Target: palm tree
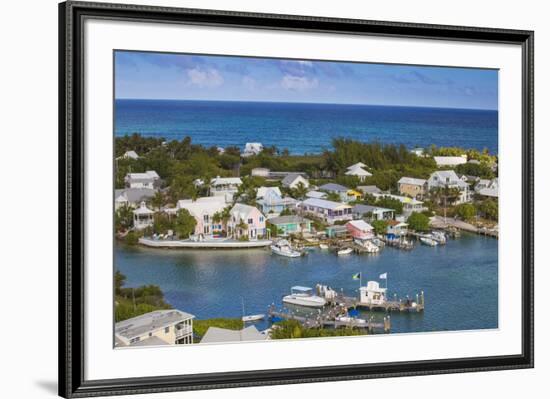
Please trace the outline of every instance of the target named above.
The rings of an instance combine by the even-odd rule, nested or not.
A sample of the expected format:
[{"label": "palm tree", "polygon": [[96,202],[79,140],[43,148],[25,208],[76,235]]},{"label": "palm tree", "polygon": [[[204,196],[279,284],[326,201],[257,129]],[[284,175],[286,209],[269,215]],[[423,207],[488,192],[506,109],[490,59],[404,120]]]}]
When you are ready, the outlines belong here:
[{"label": "palm tree", "polygon": [[448,185],[441,187],[436,187],[431,190],[431,196],[435,199],[436,203],[441,204],[441,200],[443,200],[444,218],[444,222],[446,223],[447,204],[449,203],[452,204],[460,197],[461,193],[460,189],[457,187],[451,187]]},{"label": "palm tree", "polygon": [[158,211],[159,213],[162,206],[164,203],[164,198],[163,194],[159,191],[157,191],[151,200],[151,203],[153,207],[157,209],[157,213]]},{"label": "palm tree", "polygon": [[299,182],[296,187],[292,190],[292,195],[293,193],[294,198],[299,199],[303,199],[305,196],[308,190],[306,186],[301,182]]}]

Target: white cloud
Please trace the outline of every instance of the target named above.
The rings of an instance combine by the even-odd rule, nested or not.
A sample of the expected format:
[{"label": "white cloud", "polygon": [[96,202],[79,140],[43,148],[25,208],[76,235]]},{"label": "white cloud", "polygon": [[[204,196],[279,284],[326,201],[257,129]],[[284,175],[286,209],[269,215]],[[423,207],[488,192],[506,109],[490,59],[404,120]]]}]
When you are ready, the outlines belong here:
[{"label": "white cloud", "polygon": [[256,80],[250,77],[246,76],[245,75],[242,79],[242,83],[245,88],[249,90],[254,90],[256,87]]},{"label": "white cloud", "polygon": [[281,81],[281,85],[284,89],[302,91],[317,88],[318,86],[318,81],[316,78],[310,79],[306,77],[295,76],[289,75],[285,75]]},{"label": "white cloud", "polygon": [[189,83],[196,86],[201,87],[209,87],[211,88],[221,86],[224,82],[224,80],[220,73],[215,69],[211,68],[207,69],[200,69],[199,67],[187,70],[187,74],[189,79]]}]

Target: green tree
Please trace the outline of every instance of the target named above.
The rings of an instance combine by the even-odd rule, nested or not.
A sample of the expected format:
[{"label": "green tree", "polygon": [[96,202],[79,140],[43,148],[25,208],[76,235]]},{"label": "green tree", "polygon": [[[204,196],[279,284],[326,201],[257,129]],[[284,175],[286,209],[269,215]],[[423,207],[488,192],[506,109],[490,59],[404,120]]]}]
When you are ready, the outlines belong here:
[{"label": "green tree", "polygon": [[180,239],[185,239],[189,237],[189,235],[193,233],[195,229],[197,223],[195,218],[185,209],[180,209],[177,214],[174,224],[174,230],[177,235]]},{"label": "green tree", "polygon": [[376,221],[372,221],[371,224],[376,234],[385,234],[388,224],[386,221],[382,220],[374,220]]},{"label": "green tree", "polygon": [[409,228],[416,231],[421,231],[421,232],[429,230],[429,218],[425,215],[421,213],[413,212],[409,217],[407,220],[408,225],[409,223]]},{"label": "green tree", "polygon": [[455,210],[456,214],[463,220],[467,221],[473,219],[476,215],[476,209],[474,205],[469,203],[465,203],[457,206]]},{"label": "green tree", "polygon": [[498,221],[498,202],[495,200],[489,198],[479,203],[478,208],[480,212],[487,219],[489,219],[494,221]]},{"label": "green tree", "polygon": [[115,212],[115,229],[118,231],[122,231],[127,230],[131,228],[133,224],[133,208],[125,204],[117,209]]},{"label": "green tree", "polygon": [[383,197],[378,197],[378,198],[375,204],[377,206],[394,210],[396,214],[401,214],[403,211],[403,204],[400,200],[387,196],[381,196]]},{"label": "green tree", "polygon": [[164,203],[164,198],[163,194],[159,191],[157,191],[151,200],[151,203],[154,208],[156,208],[157,212],[159,212]]},{"label": "green tree", "polygon": [[295,188],[291,189],[291,193],[293,198],[299,199],[303,199],[308,191],[308,188],[302,183],[304,182],[299,182],[296,186]]}]

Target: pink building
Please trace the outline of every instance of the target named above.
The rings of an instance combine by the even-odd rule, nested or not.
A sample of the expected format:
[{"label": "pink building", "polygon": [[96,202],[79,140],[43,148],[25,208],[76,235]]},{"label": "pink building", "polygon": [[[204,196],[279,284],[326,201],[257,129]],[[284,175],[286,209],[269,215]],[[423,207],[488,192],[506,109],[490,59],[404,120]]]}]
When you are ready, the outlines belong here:
[{"label": "pink building", "polygon": [[228,235],[232,236],[237,239],[246,236],[252,240],[258,239],[258,237],[266,237],[266,227],[265,216],[255,207],[243,204],[237,204],[230,210],[230,219],[227,225],[228,231]]},{"label": "pink building", "polygon": [[223,229],[222,221],[214,221],[214,214],[223,212],[226,205],[225,201],[223,197],[218,196],[216,197],[202,197],[195,200],[188,199],[178,201],[176,209],[168,210],[166,212],[176,214],[180,209],[185,209],[195,218],[196,223],[194,235],[201,237],[216,237],[220,235]]},{"label": "pink building", "polygon": [[346,223],[346,227],[348,231],[353,238],[363,240],[373,238],[374,234],[373,233],[373,227],[365,221],[361,220],[353,220]]}]

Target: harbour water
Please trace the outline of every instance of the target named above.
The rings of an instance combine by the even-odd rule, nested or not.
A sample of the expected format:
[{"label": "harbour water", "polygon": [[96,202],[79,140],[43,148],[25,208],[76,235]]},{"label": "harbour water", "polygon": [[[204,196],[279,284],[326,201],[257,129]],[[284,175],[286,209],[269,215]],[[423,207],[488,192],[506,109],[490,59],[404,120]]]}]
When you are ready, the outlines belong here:
[{"label": "harbour water", "polygon": [[[326,250],[316,249],[310,251],[308,256],[292,259],[274,255],[266,249],[204,251],[200,250],[165,250],[119,245],[115,246],[115,267],[127,276],[126,286],[137,286],[145,284],[156,284],[164,291],[166,301],[176,308],[192,313],[199,319],[219,317],[242,317],[242,300],[247,314],[266,313],[269,305],[273,303],[278,307],[282,306],[281,300],[294,284],[313,287],[318,283],[329,285],[349,296],[358,296],[359,282],[351,278],[356,273],[361,271],[363,284],[370,280],[379,280],[379,274],[387,273],[389,297],[396,295],[401,298],[424,291],[426,307],[424,312],[407,314],[393,313],[392,318],[392,333],[489,329],[498,327],[498,240],[464,233],[460,239],[449,240],[446,246],[429,247],[418,245],[410,252],[387,247],[376,255],[352,255],[341,258]],[[268,321],[258,324],[259,329],[267,327]],[[378,319],[383,313],[373,313]]]},{"label": "harbour water", "polygon": [[498,154],[498,112],[493,110],[479,110],[335,104],[284,103],[220,101],[147,100],[115,100],[115,136],[137,133],[147,136],[163,137],[168,140],[179,139],[190,136],[193,143],[208,146],[244,146],[246,142],[260,142],[267,146],[274,145],[281,149],[288,149],[292,154],[319,153],[329,147],[333,138],[342,136],[361,141],[378,141],[384,143],[403,144],[410,148],[418,146],[425,147],[434,144],[438,146],[456,146],[481,150],[487,147],[492,154]]}]

